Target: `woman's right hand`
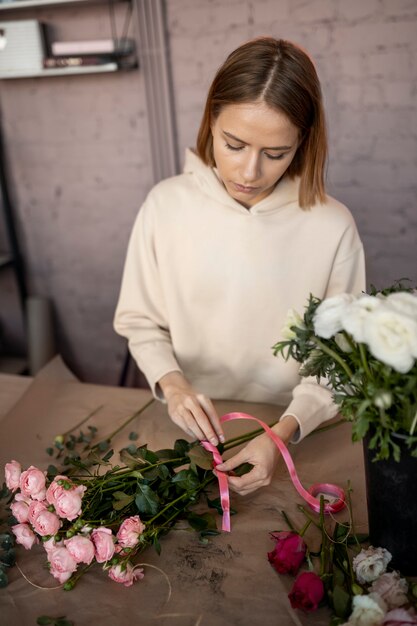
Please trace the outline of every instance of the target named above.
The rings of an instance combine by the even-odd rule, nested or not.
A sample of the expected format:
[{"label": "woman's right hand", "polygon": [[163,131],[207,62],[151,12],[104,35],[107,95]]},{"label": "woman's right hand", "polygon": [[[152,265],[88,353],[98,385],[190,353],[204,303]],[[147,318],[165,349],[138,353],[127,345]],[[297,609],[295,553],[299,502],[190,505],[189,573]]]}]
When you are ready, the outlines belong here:
[{"label": "woman's right hand", "polygon": [[210,441],[213,445],[217,446],[219,442],[224,442],[225,438],[219,417],[210,399],[204,395],[196,392],[185,378],[182,373],[178,371],[174,371],[167,374],[159,380],[159,385],[167,402],[168,409],[168,413],[173,422],[188,434],[197,439]]}]

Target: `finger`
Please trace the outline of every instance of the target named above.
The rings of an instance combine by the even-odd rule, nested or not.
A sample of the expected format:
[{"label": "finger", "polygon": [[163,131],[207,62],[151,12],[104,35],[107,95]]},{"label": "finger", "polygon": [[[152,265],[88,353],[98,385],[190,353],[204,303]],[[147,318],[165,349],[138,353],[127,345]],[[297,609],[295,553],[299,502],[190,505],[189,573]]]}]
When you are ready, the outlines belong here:
[{"label": "finger", "polygon": [[225,437],[223,429],[221,424],[220,419],[214,406],[210,399],[202,394],[197,394],[197,398],[203,408],[205,412],[208,416],[213,427],[220,441],[220,442],[224,443]]},{"label": "finger", "polygon": [[187,409],[183,407],[180,411],[180,415],[183,426],[182,427],[184,430],[197,439],[202,440],[206,438],[203,432],[196,421],[192,413]]},{"label": "finger", "polygon": [[245,452],[245,448],[229,459],[216,466],[216,468],[223,472],[229,472],[248,460],[247,454]]},{"label": "finger", "polygon": [[196,423],[203,434],[202,439],[206,439],[210,441],[213,445],[217,446],[219,442],[218,438],[208,417],[204,411],[202,407],[197,400],[189,399],[186,405],[188,410],[192,415]]},{"label": "finger", "polygon": [[228,480],[229,488],[233,491],[242,495],[247,495],[255,491],[266,484],[263,480],[252,479],[249,481],[242,479],[246,477],[232,477],[228,476]]}]

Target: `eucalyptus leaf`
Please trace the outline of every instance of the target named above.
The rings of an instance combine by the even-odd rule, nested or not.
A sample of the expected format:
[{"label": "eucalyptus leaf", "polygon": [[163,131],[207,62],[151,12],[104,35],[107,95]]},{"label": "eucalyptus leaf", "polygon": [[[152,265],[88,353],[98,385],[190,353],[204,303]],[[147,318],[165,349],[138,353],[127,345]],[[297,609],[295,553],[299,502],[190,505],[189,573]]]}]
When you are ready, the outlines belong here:
[{"label": "eucalyptus leaf", "polygon": [[8,579],[7,575],[3,569],[4,568],[0,567],[0,588],[3,588],[7,586],[8,584]]}]

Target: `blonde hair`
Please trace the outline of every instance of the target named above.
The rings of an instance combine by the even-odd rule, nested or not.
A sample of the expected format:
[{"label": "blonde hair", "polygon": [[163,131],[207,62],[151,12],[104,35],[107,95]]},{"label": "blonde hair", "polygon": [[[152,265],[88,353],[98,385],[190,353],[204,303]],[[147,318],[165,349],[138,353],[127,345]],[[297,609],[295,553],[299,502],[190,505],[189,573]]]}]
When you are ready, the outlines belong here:
[{"label": "blonde hair", "polygon": [[299,199],[300,207],[306,209],[319,202],[324,202],[326,197],[324,177],[327,158],[327,135],[320,83],[313,63],[309,57],[301,48],[290,42],[267,37],[262,37],[245,43],[230,54],[217,72],[209,91],[197,139],[197,153],[207,165],[214,166],[213,143],[211,126],[224,106],[232,104],[253,102],[261,100],[274,109],[285,114],[300,133],[300,144],[295,156],[286,173],[291,178],[300,176]]}]

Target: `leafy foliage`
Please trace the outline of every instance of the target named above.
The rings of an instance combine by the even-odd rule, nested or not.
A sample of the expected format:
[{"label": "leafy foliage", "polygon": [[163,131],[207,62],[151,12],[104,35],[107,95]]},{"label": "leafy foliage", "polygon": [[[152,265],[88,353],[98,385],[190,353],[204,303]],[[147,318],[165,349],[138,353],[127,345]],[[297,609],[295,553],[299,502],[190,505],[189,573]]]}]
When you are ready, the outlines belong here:
[{"label": "leafy foliage", "polygon": [[[273,348],[274,356],[279,355],[286,359],[292,358],[301,364],[300,375],[304,377],[315,376],[318,382],[322,381],[332,390],[333,396],[342,416],[352,423],[352,437],[355,442],[362,439],[368,432],[372,435],[370,441],[370,448],[375,450],[375,460],[393,458],[399,461],[400,449],[392,434],[400,432],[407,434],[407,442],[413,456],[417,456],[417,363],[406,373],[401,373],[374,357],[365,343],[355,342],[350,334],[344,330],[327,339],[317,336],[314,324],[317,309],[322,302],[311,294],[302,318],[291,326],[291,338],[277,342]],[[387,295],[396,291],[407,291],[400,281],[397,285],[378,292],[374,287],[372,295],[379,293]]]}]

